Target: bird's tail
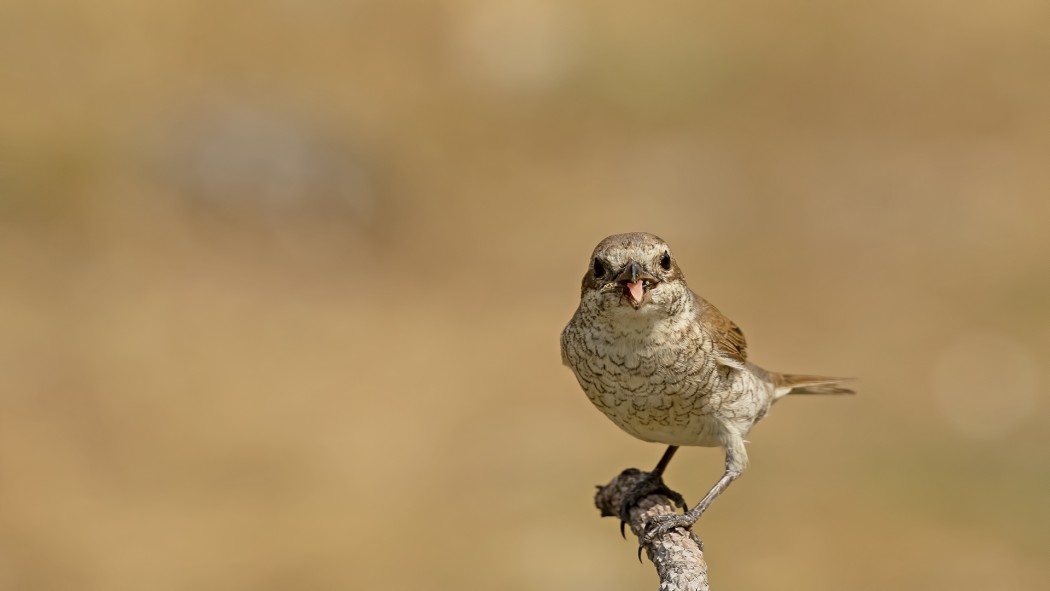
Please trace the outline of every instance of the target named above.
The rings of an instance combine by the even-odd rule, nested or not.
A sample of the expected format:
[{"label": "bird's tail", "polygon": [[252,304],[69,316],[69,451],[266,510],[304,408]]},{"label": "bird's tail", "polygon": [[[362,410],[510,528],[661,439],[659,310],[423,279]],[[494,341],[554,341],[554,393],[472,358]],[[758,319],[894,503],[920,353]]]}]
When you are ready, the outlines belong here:
[{"label": "bird's tail", "polygon": [[775,387],[774,396],[774,401],[789,394],[855,394],[854,390],[843,386],[844,382],[852,381],[852,378],[841,378],[807,375],[771,373]]}]

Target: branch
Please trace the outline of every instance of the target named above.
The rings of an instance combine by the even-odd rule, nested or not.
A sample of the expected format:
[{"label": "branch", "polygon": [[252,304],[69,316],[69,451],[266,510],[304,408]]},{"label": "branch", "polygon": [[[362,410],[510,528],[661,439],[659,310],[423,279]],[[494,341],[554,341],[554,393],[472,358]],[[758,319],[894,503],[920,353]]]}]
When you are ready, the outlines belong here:
[{"label": "branch", "polygon": [[[660,580],[659,591],[709,591],[707,576],[707,566],[703,556],[703,544],[695,534],[675,528],[644,546],[648,556],[655,566]],[[599,485],[594,501],[603,516],[618,516],[621,500],[646,473],[634,468],[628,468],[604,486]],[[652,494],[640,500],[630,511],[630,528],[637,537],[645,532],[645,525],[653,516],[675,512],[674,502],[661,494]]]}]

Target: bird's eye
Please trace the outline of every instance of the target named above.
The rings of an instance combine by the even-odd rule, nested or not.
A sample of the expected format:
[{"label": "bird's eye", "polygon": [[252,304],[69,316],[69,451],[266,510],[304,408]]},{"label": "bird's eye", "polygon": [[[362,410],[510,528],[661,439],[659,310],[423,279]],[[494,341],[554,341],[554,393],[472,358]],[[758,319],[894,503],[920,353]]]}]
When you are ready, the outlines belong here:
[{"label": "bird's eye", "polygon": [[660,266],[666,271],[671,270],[671,258],[668,251],[665,250],[660,259]]},{"label": "bird's eye", "polygon": [[593,270],[594,276],[599,278],[604,276],[606,272],[605,268],[601,261],[596,257],[593,262]]}]

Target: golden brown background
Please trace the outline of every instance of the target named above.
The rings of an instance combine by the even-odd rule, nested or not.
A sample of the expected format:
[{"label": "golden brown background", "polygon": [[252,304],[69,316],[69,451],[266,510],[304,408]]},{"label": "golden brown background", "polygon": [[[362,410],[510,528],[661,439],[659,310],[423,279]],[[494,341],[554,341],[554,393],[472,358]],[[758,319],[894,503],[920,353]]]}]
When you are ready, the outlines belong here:
[{"label": "golden brown background", "polygon": [[[647,229],[669,240],[692,285],[746,329],[753,359],[772,369],[860,376],[858,397],[787,399],[751,435],[752,468],[700,522],[715,587],[730,589],[1038,589],[1050,578],[1050,371],[1050,4],[1044,1],[722,2],[265,0],[254,1],[57,1],[0,3],[0,588],[16,590],[655,589],[656,577],[591,505],[592,488],[628,466],[651,467],[662,450],[622,434],[591,407],[558,356],[558,333],[573,311],[590,248],[607,233]],[[672,463],[668,481],[695,502],[721,472],[719,451],[689,448]]]}]

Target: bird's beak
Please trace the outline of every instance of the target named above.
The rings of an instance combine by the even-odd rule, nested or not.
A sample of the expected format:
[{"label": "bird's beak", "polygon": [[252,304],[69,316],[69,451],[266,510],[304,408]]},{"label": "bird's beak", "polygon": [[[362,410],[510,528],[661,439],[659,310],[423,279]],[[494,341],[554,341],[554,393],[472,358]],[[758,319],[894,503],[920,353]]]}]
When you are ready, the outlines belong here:
[{"label": "bird's beak", "polygon": [[654,284],[658,283],[658,279],[654,276],[648,273],[636,261],[630,261],[621,271],[616,277],[614,281],[622,285],[624,294],[629,300],[633,307],[638,308],[642,304],[647,292]]}]

